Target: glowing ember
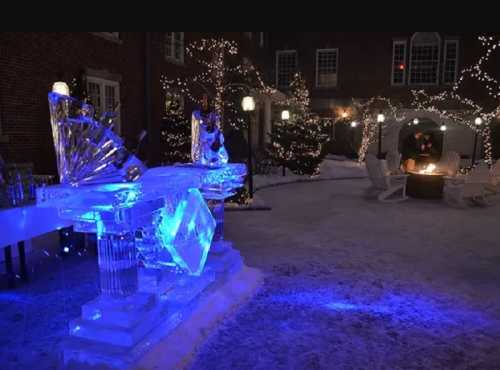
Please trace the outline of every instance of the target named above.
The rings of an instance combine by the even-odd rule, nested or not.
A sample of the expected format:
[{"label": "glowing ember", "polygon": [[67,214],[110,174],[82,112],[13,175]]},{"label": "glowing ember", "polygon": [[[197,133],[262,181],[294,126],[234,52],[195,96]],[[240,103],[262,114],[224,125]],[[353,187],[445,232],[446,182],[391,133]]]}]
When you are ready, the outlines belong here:
[{"label": "glowing ember", "polygon": [[419,173],[422,174],[433,174],[436,168],[436,165],[431,163],[432,164],[428,164],[424,169],[419,170]]}]

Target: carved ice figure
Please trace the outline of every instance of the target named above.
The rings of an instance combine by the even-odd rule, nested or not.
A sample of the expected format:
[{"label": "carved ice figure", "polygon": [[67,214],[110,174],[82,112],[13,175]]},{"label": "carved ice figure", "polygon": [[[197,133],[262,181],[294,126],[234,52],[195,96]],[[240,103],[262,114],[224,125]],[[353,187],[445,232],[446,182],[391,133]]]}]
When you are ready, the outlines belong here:
[{"label": "carved ice figure", "polygon": [[85,104],[69,96],[53,93],[49,93],[49,103],[52,131],[59,175],[61,184],[69,184],[75,186],[87,184],[136,181],[146,169],[142,162],[129,152],[125,147],[122,139],[112,131],[113,117],[110,113],[106,114],[98,121],[93,118],[93,109],[91,105]]},{"label": "carved ice figure", "polygon": [[194,111],[192,115],[192,140],[191,155],[193,163],[200,165],[211,167],[221,167],[228,163],[228,155],[224,145],[224,137],[220,129],[220,118],[218,114],[209,111],[207,98],[205,97],[203,101],[202,109]]}]

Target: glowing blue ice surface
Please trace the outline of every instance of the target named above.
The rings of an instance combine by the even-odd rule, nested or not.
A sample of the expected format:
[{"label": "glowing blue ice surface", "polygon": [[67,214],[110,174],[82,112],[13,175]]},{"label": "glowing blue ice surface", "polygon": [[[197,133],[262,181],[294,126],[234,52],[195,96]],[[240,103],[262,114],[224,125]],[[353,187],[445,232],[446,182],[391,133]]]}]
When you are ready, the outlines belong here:
[{"label": "glowing blue ice surface", "polygon": [[185,194],[183,198],[174,209],[164,208],[160,213],[157,231],[157,236],[163,247],[169,251],[175,263],[186,270],[192,275],[199,275],[202,273],[208,254],[215,229],[216,223],[202,196],[197,189],[190,189]]}]

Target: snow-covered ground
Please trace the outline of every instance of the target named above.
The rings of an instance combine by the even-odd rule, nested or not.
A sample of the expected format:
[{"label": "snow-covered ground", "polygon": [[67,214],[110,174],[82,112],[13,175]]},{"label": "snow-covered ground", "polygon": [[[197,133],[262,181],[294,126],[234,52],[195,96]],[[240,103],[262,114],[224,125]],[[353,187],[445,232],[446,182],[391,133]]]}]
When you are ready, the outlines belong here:
[{"label": "snow-covered ground", "polygon": [[[438,201],[411,200],[397,204],[384,204],[363,198],[363,193],[369,184],[367,179],[339,180],[299,183],[261,189],[256,193],[272,207],[272,211],[226,212],[226,235],[242,253],[248,265],[260,268],[267,275],[262,290],[221,327],[200,350],[192,369],[421,369],[452,368],[491,369],[500,368],[500,240],[499,235],[500,204],[489,208],[454,209]],[[33,281],[14,290],[0,290],[0,369],[56,369],[61,340],[66,333],[68,320],[78,316],[80,305],[96,295],[98,278],[95,258],[88,256],[60,260],[51,254],[34,266]]]},{"label": "snow-covered ground", "polygon": [[297,175],[287,169],[286,168],[285,176],[282,175],[282,168],[273,168],[272,173],[267,175],[254,175],[254,186],[257,190],[266,188],[272,186],[284,184],[300,182],[317,181],[344,178],[362,178],[367,176],[364,164],[360,164],[356,161],[350,160],[346,160],[342,157],[331,156],[324,159],[320,166],[320,174],[316,176]]},{"label": "snow-covered ground", "polygon": [[249,265],[261,268],[267,275],[263,290],[232,319],[225,322],[219,331],[202,349],[192,369],[500,369],[500,240],[498,231],[500,207],[460,209],[451,208],[441,202],[413,200],[398,204],[384,204],[362,198],[368,180],[343,180],[293,184],[265,189],[258,192],[272,207],[272,212],[244,212],[228,214],[227,237],[235,241]]}]

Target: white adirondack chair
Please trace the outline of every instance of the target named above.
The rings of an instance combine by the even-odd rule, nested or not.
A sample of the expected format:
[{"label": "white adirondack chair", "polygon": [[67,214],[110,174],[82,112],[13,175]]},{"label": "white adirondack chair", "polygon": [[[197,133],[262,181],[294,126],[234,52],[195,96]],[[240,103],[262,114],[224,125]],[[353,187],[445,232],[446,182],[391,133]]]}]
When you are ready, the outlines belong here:
[{"label": "white adirondack chair", "polygon": [[468,204],[482,206],[487,206],[492,204],[490,194],[487,190],[487,187],[491,180],[490,170],[486,164],[482,163],[475,167],[464,177],[446,177],[443,195],[446,202],[451,205],[456,205],[464,207],[468,205]]},{"label": "white adirondack chair", "polygon": [[386,160],[387,166],[391,174],[401,174],[401,155],[402,154],[397,151],[389,151],[386,156]]},{"label": "white adirondack chair", "polygon": [[406,185],[407,175],[391,175],[386,162],[378,159],[372,154],[367,154],[365,159],[367,171],[370,179],[372,183],[372,187],[367,190],[371,194],[375,193],[379,201],[384,202],[399,202],[407,199],[406,192]]},{"label": "white adirondack chair", "polygon": [[449,151],[445,153],[437,164],[437,168],[448,176],[456,176],[457,173],[460,167],[460,156],[457,152]]}]

